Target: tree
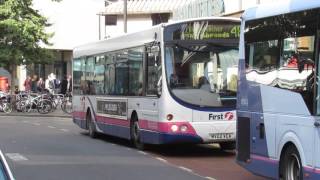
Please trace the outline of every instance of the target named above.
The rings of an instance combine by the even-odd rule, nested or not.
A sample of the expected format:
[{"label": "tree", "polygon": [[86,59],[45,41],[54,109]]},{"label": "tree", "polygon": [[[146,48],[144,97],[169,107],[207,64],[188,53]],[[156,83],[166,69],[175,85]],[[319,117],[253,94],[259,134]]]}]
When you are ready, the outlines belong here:
[{"label": "tree", "polygon": [[45,28],[49,26],[48,19],[40,15],[40,13],[32,8],[32,0],[0,0],[0,67],[7,67],[10,65],[16,65],[38,63],[48,63],[53,57],[52,53],[48,50],[42,47],[43,45],[50,46],[49,40],[53,35],[53,33],[46,33]]}]

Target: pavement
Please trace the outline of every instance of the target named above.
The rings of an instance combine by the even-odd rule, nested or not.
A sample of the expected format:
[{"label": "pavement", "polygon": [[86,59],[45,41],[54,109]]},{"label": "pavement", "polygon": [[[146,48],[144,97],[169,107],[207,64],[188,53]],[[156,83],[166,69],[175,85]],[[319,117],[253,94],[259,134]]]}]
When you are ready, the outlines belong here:
[{"label": "pavement", "polygon": [[39,113],[35,110],[32,111],[27,113],[25,112],[21,112],[13,111],[10,113],[6,113],[0,112],[0,117],[3,116],[16,116],[33,117],[54,117],[67,118],[71,117],[71,114],[68,114],[64,112],[60,109],[58,109],[53,112],[51,112],[47,114],[41,114]]}]

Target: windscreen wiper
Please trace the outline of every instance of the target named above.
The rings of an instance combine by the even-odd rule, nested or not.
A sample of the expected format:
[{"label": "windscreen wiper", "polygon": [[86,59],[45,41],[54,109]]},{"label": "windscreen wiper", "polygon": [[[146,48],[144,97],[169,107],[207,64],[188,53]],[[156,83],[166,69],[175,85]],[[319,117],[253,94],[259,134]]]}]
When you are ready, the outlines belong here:
[{"label": "windscreen wiper", "polygon": [[[190,48],[182,45],[178,43],[173,44],[178,47],[188,51],[189,52],[209,52],[211,51],[207,51],[195,49]],[[202,48],[203,49],[207,46],[199,46],[201,45],[198,46],[199,48],[200,49]]]}]

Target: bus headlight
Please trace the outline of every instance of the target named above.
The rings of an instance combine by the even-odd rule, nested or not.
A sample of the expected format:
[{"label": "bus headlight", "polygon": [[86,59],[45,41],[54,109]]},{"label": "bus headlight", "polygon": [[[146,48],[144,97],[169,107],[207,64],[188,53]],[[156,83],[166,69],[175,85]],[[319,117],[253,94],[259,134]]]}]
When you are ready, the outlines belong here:
[{"label": "bus headlight", "polygon": [[177,132],[178,130],[178,126],[177,125],[173,125],[172,124],[171,129],[173,132]]},{"label": "bus headlight", "polygon": [[185,125],[182,125],[180,128],[181,133],[182,132],[186,132],[188,129],[189,128]]}]

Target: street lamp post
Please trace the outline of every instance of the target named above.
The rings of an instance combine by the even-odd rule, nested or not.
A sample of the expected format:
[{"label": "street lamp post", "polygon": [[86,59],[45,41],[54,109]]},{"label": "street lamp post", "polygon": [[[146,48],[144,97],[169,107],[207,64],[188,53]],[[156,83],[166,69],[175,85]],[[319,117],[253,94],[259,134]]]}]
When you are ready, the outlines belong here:
[{"label": "street lamp post", "polygon": [[127,0],[124,0],[124,7],[123,11],[124,23],[124,33],[127,33]]},{"label": "street lamp post", "polygon": [[99,30],[98,32],[99,34],[99,40],[101,40],[101,14],[98,14],[99,20],[98,19],[99,23],[99,28],[98,26]]}]

